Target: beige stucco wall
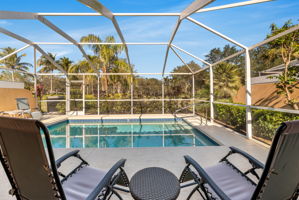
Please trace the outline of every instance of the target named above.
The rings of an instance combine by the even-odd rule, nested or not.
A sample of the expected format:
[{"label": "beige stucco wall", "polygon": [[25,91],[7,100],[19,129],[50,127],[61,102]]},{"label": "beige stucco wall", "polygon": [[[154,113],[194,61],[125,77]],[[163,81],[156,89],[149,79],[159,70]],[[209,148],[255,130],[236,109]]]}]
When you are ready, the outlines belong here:
[{"label": "beige stucco wall", "polygon": [[0,111],[6,111],[17,110],[16,98],[27,98],[30,106],[30,108],[35,108],[35,102],[34,98],[32,94],[29,90],[24,89],[8,88],[0,88]]},{"label": "beige stucco wall", "polygon": [[[279,95],[277,93],[277,89],[275,84],[273,83],[265,83],[263,84],[253,84],[252,87],[252,105],[264,106],[268,107],[279,108],[288,108],[292,109],[290,106],[286,105],[286,103],[285,98],[283,94]],[[233,100],[234,103],[241,103],[245,104],[246,103],[245,96],[245,86],[242,86],[237,93]],[[292,93],[292,97],[297,99],[298,101],[299,99],[299,89],[295,89],[293,95]]]}]

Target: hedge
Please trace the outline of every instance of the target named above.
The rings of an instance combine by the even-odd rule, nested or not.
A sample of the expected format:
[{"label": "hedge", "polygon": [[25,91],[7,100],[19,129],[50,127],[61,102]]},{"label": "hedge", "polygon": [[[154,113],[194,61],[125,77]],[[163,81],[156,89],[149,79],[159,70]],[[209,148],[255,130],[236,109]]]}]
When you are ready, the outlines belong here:
[{"label": "hedge", "polygon": [[[264,110],[260,109],[252,109],[253,132],[253,136],[257,139],[262,141],[268,143],[272,140],[276,130],[282,122],[294,120],[299,120],[299,114],[294,114],[275,111]],[[218,104],[214,104],[215,115],[215,119],[225,124],[230,126],[241,133],[244,133],[246,130],[246,108],[241,106],[237,106]]]},{"label": "hedge", "polygon": [[239,106],[235,106],[219,104],[214,104],[215,119],[220,121],[227,125],[231,126],[235,129],[242,133],[244,133],[246,130],[246,108],[244,107]]},{"label": "hedge", "polygon": [[276,111],[262,110],[258,109],[254,109],[252,110],[253,116],[253,135],[257,137],[260,137],[267,140],[272,140],[275,132],[282,122],[294,120],[298,120],[299,119],[299,115],[296,114],[286,113]]}]

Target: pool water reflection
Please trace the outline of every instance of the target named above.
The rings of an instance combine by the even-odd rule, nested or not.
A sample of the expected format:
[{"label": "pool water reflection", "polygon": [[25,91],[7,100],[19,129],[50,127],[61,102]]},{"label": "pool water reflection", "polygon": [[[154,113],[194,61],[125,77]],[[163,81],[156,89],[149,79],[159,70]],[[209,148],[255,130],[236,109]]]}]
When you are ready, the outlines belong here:
[{"label": "pool water reflection", "polygon": [[176,122],[175,121],[171,122],[170,121],[149,123],[150,122],[142,123],[75,123],[70,123],[66,121],[55,124],[48,127],[51,136],[52,146],[55,148],[106,148],[129,147],[165,147],[188,146],[214,146],[218,144],[201,132],[181,120]]}]

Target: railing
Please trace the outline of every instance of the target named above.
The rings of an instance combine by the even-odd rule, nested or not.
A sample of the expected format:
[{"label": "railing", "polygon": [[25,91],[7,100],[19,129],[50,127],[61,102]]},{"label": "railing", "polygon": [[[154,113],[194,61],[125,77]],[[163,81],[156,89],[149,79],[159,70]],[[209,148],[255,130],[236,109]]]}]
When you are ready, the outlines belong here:
[{"label": "railing", "polygon": [[140,128],[141,127],[142,127],[141,121],[142,123],[141,119],[143,112],[143,107],[141,101],[139,105],[140,107],[140,113],[139,120],[139,124],[141,124]]},{"label": "railing", "polygon": [[[54,102],[65,102],[65,103],[73,101],[84,102],[105,102],[173,102],[190,101],[190,102],[194,100],[190,98],[188,99],[172,99],[166,98],[164,99],[84,99],[86,100],[80,99],[71,99],[67,100],[65,99],[55,100],[38,100],[39,103]],[[95,106],[98,110],[97,115],[101,114],[99,107],[99,105]],[[161,113],[164,113],[164,109],[163,104],[161,108]],[[144,108],[143,106],[142,114],[146,114],[144,112]],[[134,114],[132,111],[131,114]],[[129,114],[129,113],[130,112],[126,113]],[[104,112],[103,114],[105,114]]]},{"label": "railing", "polygon": [[[185,107],[178,109],[173,113],[174,117],[174,119],[177,123],[177,118],[178,118],[177,116],[178,112],[179,112],[183,110],[187,109],[191,107],[195,107],[193,106],[203,103],[207,103],[203,101],[203,102],[194,103]],[[203,117],[201,114],[200,117],[200,125],[207,125],[208,121],[208,109],[206,108],[204,108],[204,113]]]}]

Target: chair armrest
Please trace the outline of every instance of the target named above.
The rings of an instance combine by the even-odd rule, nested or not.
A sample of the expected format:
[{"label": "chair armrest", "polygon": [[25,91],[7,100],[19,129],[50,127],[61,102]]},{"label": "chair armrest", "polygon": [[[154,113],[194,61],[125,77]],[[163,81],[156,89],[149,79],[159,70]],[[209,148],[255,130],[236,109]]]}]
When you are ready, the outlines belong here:
[{"label": "chair armrest", "polygon": [[220,198],[222,200],[228,200],[230,199],[216,184],[205,171],[195,160],[190,157],[191,156],[186,155],[185,157],[184,155],[185,161],[186,163],[191,165],[198,173],[200,177],[199,177],[204,184],[208,184],[213,190]]},{"label": "chair armrest", "polygon": [[71,157],[76,157],[78,155],[79,151],[80,150],[76,150],[72,151],[62,156],[58,159],[55,161],[57,168],[58,168],[60,167],[62,162]]},{"label": "chair armrest", "polygon": [[119,169],[125,166],[126,159],[121,159],[112,166],[112,167],[106,174],[100,182],[95,188],[89,195],[86,199],[87,200],[95,200],[102,191],[103,189],[109,185],[111,180],[113,176],[117,171]]},{"label": "chair armrest", "polygon": [[237,153],[248,159],[251,164],[258,168],[264,169],[264,164],[259,161],[249,154],[235,147],[230,147],[232,153]]}]

